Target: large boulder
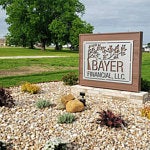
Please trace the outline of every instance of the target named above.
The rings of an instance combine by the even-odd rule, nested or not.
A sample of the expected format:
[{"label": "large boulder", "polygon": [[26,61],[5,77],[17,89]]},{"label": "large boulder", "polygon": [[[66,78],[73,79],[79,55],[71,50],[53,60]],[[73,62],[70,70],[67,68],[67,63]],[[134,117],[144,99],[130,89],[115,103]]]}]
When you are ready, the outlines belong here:
[{"label": "large boulder", "polygon": [[66,111],[71,113],[80,112],[84,110],[84,104],[82,102],[77,99],[69,101],[68,101],[66,105]]},{"label": "large boulder", "polygon": [[67,94],[69,95],[65,95],[61,97],[61,102],[65,105],[70,101],[75,99],[75,97],[71,94]]}]

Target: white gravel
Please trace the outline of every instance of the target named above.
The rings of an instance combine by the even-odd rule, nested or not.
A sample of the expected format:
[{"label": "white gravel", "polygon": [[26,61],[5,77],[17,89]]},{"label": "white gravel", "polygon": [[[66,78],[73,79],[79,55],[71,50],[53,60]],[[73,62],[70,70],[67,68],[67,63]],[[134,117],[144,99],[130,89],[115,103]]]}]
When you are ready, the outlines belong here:
[{"label": "white gravel", "polygon": [[[61,82],[51,82],[49,83],[42,83],[38,84],[42,90],[39,94],[32,95],[27,93],[23,93],[20,91],[20,87],[15,87],[8,89],[15,100],[16,106],[13,108],[0,107],[0,141],[8,142],[12,144],[14,150],[38,150],[42,149],[47,141],[51,138],[59,137],[70,142],[75,146],[71,150],[75,149],[78,150],[150,150],[150,120],[141,116],[139,107],[136,107],[136,104],[132,104],[128,101],[108,100],[102,100],[101,97],[94,97],[94,95],[90,97],[86,97],[86,101],[87,107],[83,112],[73,114],[77,117],[76,121],[71,124],[57,124],[57,116],[67,111],[63,110],[57,110],[56,107],[49,108],[43,109],[39,109],[35,107],[35,102],[40,99],[50,100],[52,103],[57,104],[56,101],[59,98],[64,94],[68,94],[71,90],[71,86],[66,86]],[[128,127],[121,129],[109,128],[105,126],[103,127],[96,123],[96,119],[98,118],[98,111],[110,109],[116,114],[120,113],[124,117],[122,118],[128,122]]]}]

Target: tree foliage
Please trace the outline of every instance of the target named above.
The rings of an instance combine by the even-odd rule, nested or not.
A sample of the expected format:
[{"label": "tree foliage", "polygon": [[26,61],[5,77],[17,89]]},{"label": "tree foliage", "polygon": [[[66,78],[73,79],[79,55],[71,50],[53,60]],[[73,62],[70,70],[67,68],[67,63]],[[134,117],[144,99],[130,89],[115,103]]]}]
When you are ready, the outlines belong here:
[{"label": "tree foliage", "polygon": [[[79,15],[83,15],[84,13],[85,8],[83,4],[77,0],[54,0],[56,1],[50,0],[1,0],[0,3],[6,11],[8,17],[6,21],[9,25],[8,31],[9,30],[8,40],[15,45],[26,46],[24,47],[29,46],[32,48],[34,43],[38,42],[42,44],[42,49],[45,49],[45,45],[48,44],[54,43],[56,45],[56,49],[60,49],[62,45],[67,44],[69,43],[73,45],[72,47],[76,47],[78,44],[77,40],[80,33],[88,33],[93,31],[93,27],[91,25],[80,19]],[[78,28],[81,27],[81,29]]]},{"label": "tree foliage", "polygon": [[150,48],[150,43],[147,43],[147,47]]},{"label": "tree foliage", "polygon": [[72,25],[70,32],[69,40],[70,40],[71,45],[71,49],[75,50],[78,49],[79,43],[79,34],[88,33],[92,33],[93,29],[94,29],[93,26],[92,27],[89,23],[85,23],[87,22],[81,20],[80,18],[77,18],[73,20]]}]

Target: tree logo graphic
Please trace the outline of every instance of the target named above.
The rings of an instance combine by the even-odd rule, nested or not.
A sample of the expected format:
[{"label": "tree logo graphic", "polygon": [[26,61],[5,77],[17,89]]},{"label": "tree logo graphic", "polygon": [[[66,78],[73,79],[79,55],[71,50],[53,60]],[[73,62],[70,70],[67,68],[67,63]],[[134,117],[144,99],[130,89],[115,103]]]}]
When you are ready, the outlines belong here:
[{"label": "tree logo graphic", "polygon": [[107,46],[101,43],[98,43],[90,45],[88,47],[88,59],[87,57],[88,61],[87,59],[88,63],[88,70],[91,70],[90,61],[90,59],[103,60],[111,60],[120,59],[118,58],[122,57],[126,55],[127,48],[126,50],[126,44],[118,45],[120,44],[113,45],[115,44],[111,45],[113,44],[108,44]]}]

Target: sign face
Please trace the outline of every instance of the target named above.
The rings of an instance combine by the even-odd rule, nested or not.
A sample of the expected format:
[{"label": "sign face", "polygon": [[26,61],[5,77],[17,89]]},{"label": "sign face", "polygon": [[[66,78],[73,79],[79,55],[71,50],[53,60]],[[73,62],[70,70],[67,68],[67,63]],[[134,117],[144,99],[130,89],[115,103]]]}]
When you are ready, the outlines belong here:
[{"label": "sign face", "polygon": [[123,83],[128,84],[132,84],[132,71],[133,51],[133,40],[122,40],[120,41],[84,41],[83,44],[83,79],[89,80],[93,80],[110,82]]}]

